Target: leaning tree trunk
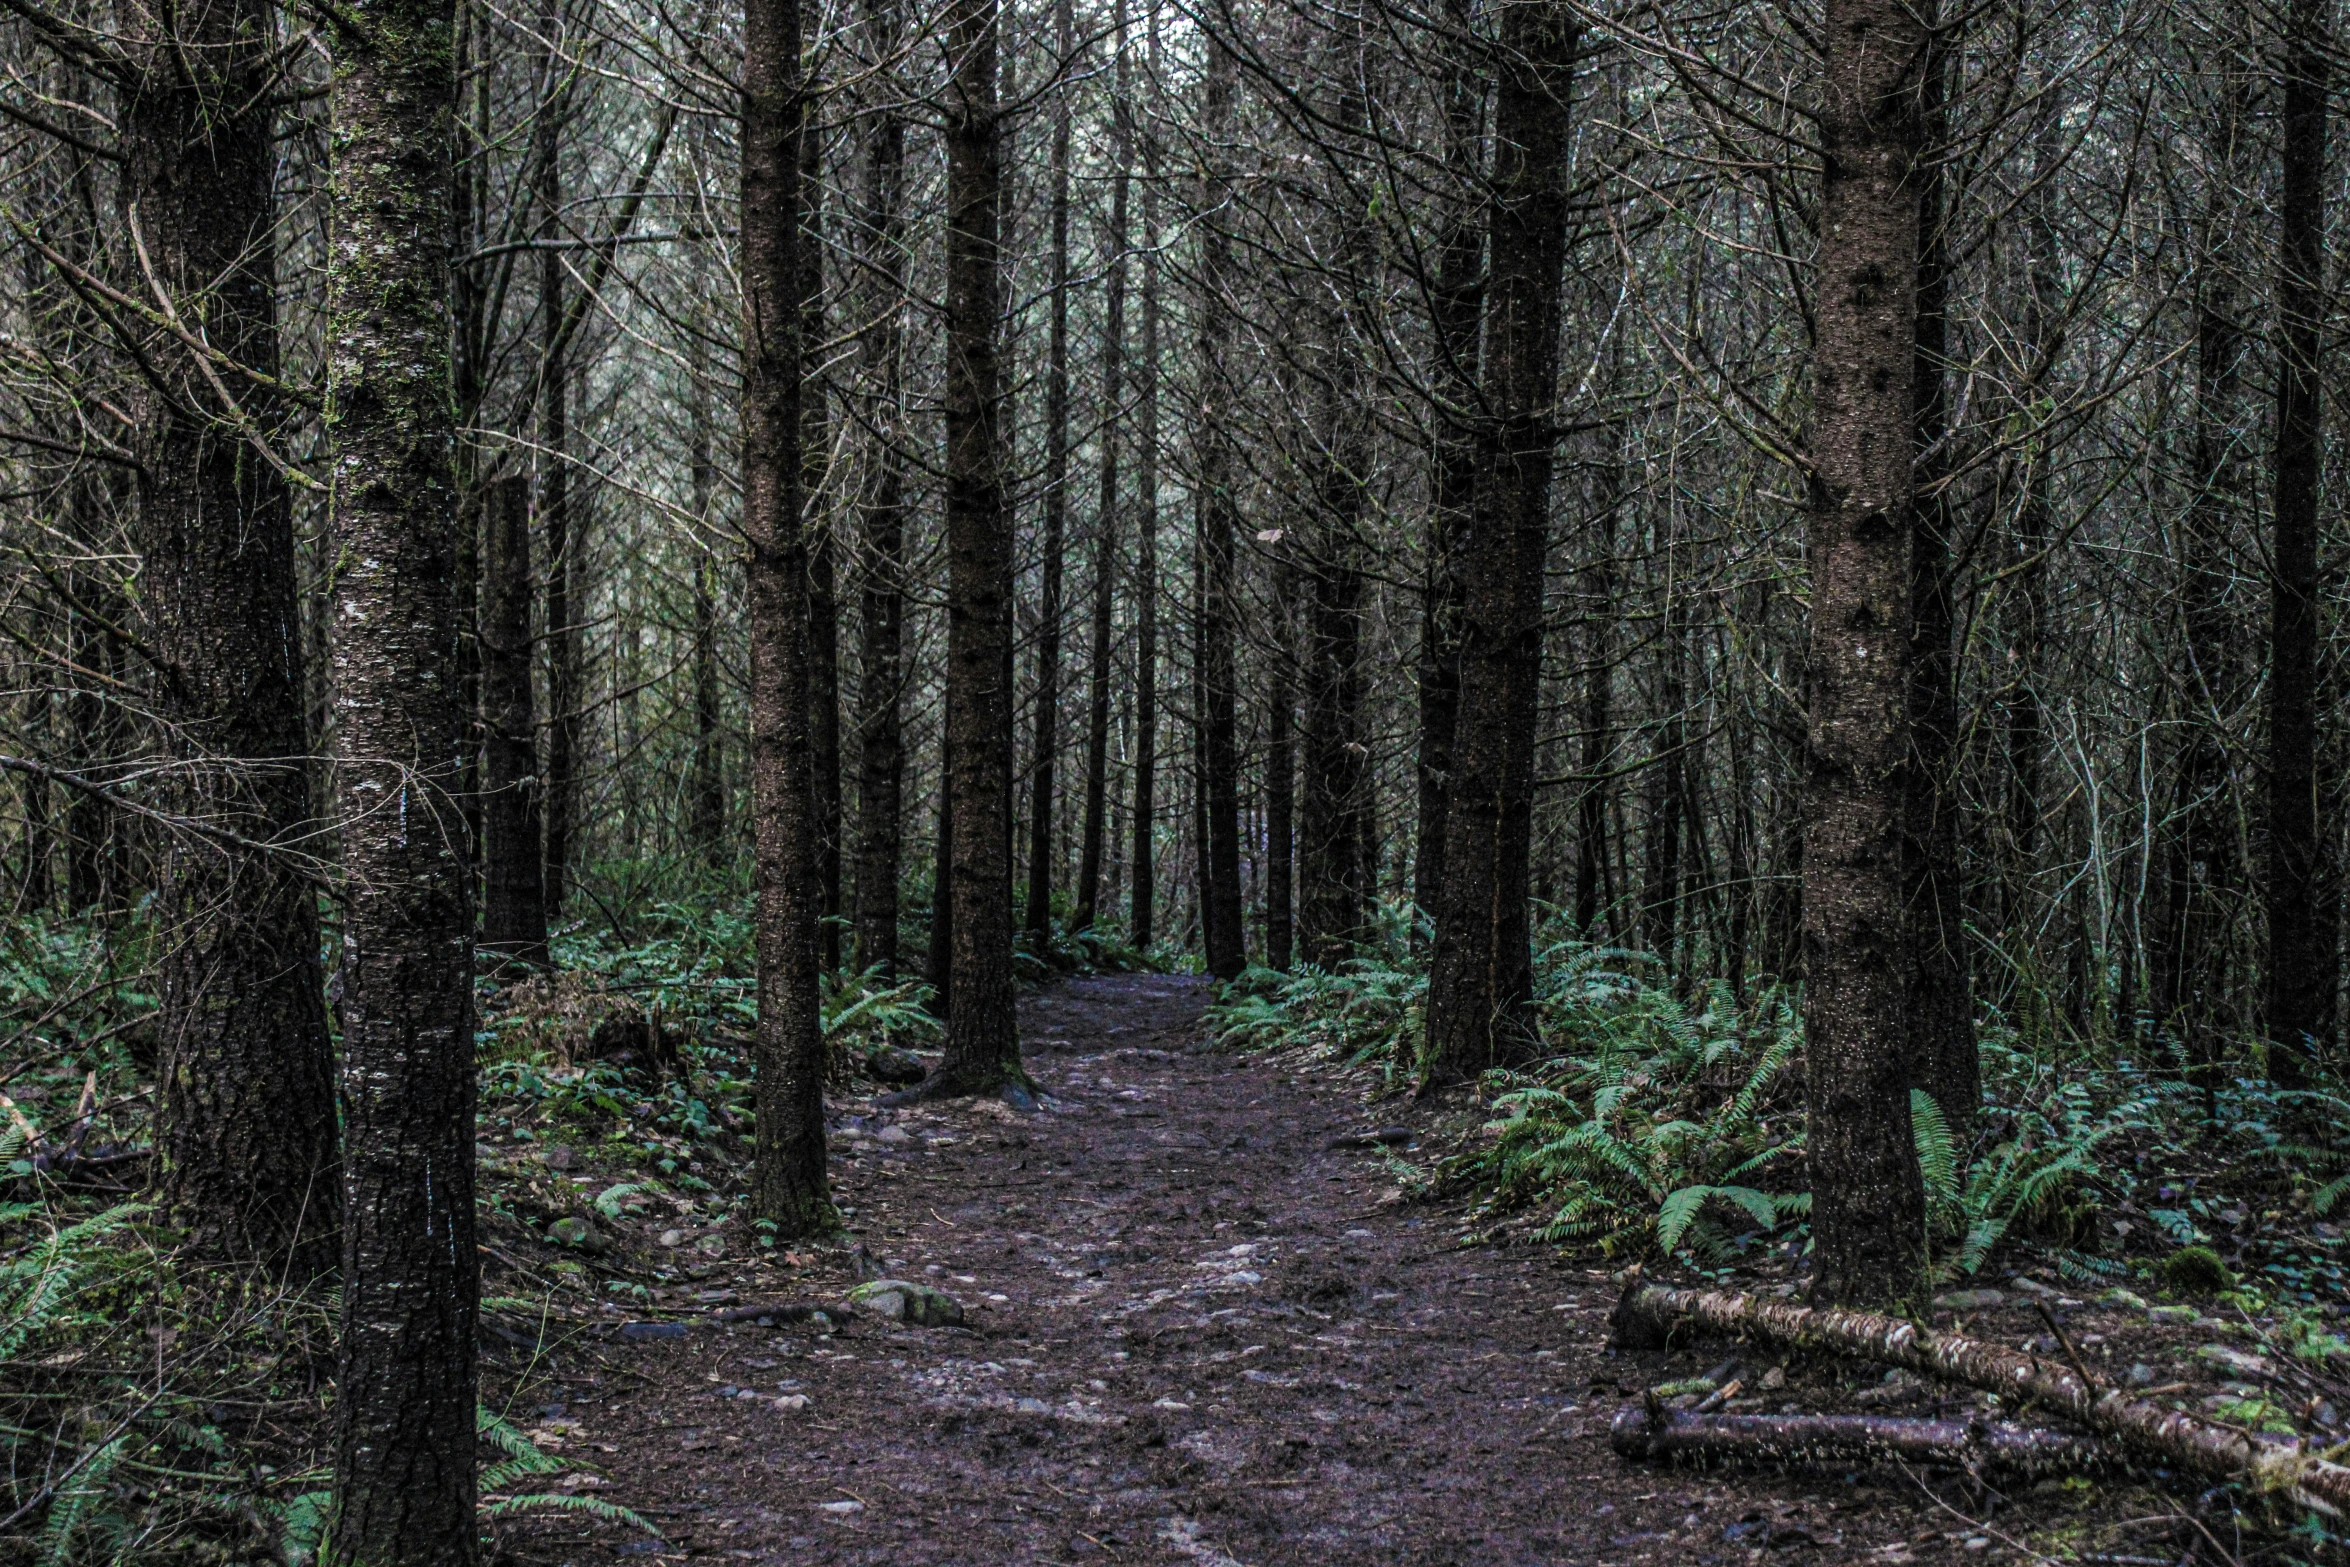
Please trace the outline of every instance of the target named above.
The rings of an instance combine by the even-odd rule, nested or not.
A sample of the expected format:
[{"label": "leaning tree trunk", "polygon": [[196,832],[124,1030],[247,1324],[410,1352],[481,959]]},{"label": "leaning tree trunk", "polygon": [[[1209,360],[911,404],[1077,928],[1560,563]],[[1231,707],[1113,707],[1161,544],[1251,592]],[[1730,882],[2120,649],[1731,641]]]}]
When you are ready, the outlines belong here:
[{"label": "leaning tree trunk", "polygon": [[997,87],[999,0],[954,0],[945,21],[950,56],[956,66],[945,97],[947,160],[946,458],[945,505],[948,561],[947,779],[953,845],[949,868],[952,930],[951,1001],[945,1057],[924,1088],[938,1095],[985,1093],[1022,1082],[1012,980],[1011,790],[1013,713],[1011,688],[1013,565],[1011,516],[1003,494],[1002,387],[999,361],[1001,173]]},{"label": "leaning tree trunk", "polygon": [[[1910,601],[1913,616],[1909,705],[1914,760],[1907,781],[1905,843],[1913,968],[1909,980],[1908,1025],[1912,1081],[1934,1099],[1964,1148],[1980,1101],[1980,1068],[1974,1033],[1959,864],[1957,767],[1959,728],[1950,533],[1953,508],[1939,484],[1951,469],[1944,448],[1949,429],[1947,382],[1947,267],[1943,173],[1933,166],[1918,172],[1919,238],[1918,296],[1913,361],[1913,400],[1918,496],[1912,513]],[[1938,50],[1926,69],[1927,122],[1934,137],[1943,135],[1942,96],[1947,75],[1947,59]]]},{"label": "leaning tree trunk", "polygon": [[2279,374],[2276,413],[2267,802],[2269,978],[2265,1019],[2271,1077],[2285,1087],[2307,1083],[2319,1051],[2334,1040],[2340,911],[2332,905],[2320,822],[2317,731],[2319,654],[2322,641],[2319,492],[2323,445],[2322,404],[2326,279],[2324,220],[2328,90],[2326,0],[2291,0],[2287,30],[2279,219]]},{"label": "leaning tree trunk", "polygon": [[[337,1130],[313,888],[293,856],[310,809],[290,497],[270,447],[282,434],[271,388],[278,366],[273,280],[270,12],[249,0],[215,0],[189,9],[130,7],[123,14],[129,74],[120,117],[124,216],[174,319],[239,368],[210,372],[177,334],[156,330],[141,347],[147,375],[133,402],[139,472],[134,536],[158,719],[178,765],[167,774],[169,808],[258,842],[285,842],[284,854],[249,851],[182,834],[159,844],[159,1102],[156,1178],[163,1210],[208,1252],[317,1274],[333,1267]],[[26,840],[46,860],[45,836],[27,815]]]},{"label": "leaning tree trunk", "polygon": [[1925,1208],[1912,1141],[1905,1042],[1908,968],[1902,820],[1910,745],[1907,719],[1919,204],[1913,180],[1924,138],[1918,79],[1929,58],[1927,28],[1903,0],[1829,0],[1820,121],[1825,148],[1817,275],[1812,501],[1808,549],[1812,584],[1803,913],[1815,1289],[1824,1301],[1877,1302],[1903,1297],[1922,1278]]},{"label": "leaning tree trunk", "polygon": [[[902,452],[906,297],[904,214],[905,119],[887,107],[868,120],[866,156],[865,263],[876,294],[860,346],[870,398],[866,422],[874,450],[862,518],[864,554],[858,706],[859,788],[855,926],[857,964],[894,978],[898,965],[898,895],[903,843],[904,746],[905,460]],[[870,0],[868,19],[873,59],[893,58],[903,27],[900,0]]]},{"label": "leaning tree trunk", "polygon": [[1531,1017],[1529,878],[1551,484],[1566,224],[1568,98],[1578,30],[1567,7],[1528,4],[1506,13],[1496,109],[1482,394],[1489,421],[1479,432],[1476,492],[1460,557],[1464,586],[1460,702],[1444,836],[1446,880],[1438,918],[1428,1006],[1426,1079],[1439,1084],[1527,1058],[1537,1044]]},{"label": "leaning tree trunk", "polygon": [[742,510],[751,655],[751,748],[759,1005],[754,1060],[758,1153],[752,1207],[786,1239],[826,1232],[838,1226],[827,1183],[822,1094],[825,1062],[818,993],[819,841],[814,811],[809,692],[808,536],[803,517],[803,288],[800,252],[801,23],[798,0],[752,0],[745,17],[741,133],[741,180],[744,377],[741,406]]},{"label": "leaning tree trunk", "polygon": [[482,801],[484,900],[481,946],[523,965],[544,965],[548,957],[548,930],[544,900],[533,669],[532,607],[533,581],[526,483],[519,476],[492,484],[478,497],[484,532],[485,590],[479,634],[483,750]]},{"label": "leaning tree trunk", "polygon": [[463,1567],[478,1555],[474,1458],[478,1262],[475,1241],[472,932],[460,807],[451,797],[466,717],[458,707],[453,581],[458,552],[450,359],[449,211],[453,185],[453,0],[355,0],[335,11],[326,321],[326,432],[335,456],[329,553],[338,561],[332,610],[337,802],[344,876],[340,1102],[345,1140],[340,1342],[333,1441],[337,1488],[328,1555],[368,1567]]}]

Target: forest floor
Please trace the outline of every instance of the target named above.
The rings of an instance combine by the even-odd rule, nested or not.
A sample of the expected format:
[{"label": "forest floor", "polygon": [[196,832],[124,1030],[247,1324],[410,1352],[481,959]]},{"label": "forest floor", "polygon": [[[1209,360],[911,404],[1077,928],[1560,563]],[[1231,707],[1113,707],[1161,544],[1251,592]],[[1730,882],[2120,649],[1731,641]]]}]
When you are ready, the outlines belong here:
[{"label": "forest floor", "polygon": [[[1205,1051],[1201,980],[1122,974],[1063,983],[1024,1001],[1024,1046],[1045,1107],[1025,1114],[993,1101],[891,1110],[870,1099],[835,1106],[835,1180],[861,1248],[699,1264],[674,1309],[591,1328],[506,1373],[510,1412],[548,1451],[582,1467],[558,1483],[638,1510],[662,1530],[661,1540],[577,1514],[544,1514],[504,1527],[505,1558],[532,1566],[689,1557],[784,1564],[1208,1563],[1223,1567],[1373,1563],[1553,1564],[2045,1560],[2176,1562],[2193,1531],[2179,1499],[2131,1484],[2045,1481],[2000,1500],[1955,1474],[1817,1470],[1687,1471],[1627,1464],[1608,1449],[1609,1417],[1641,1389],[1707,1369],[1721,1345],[1636,1356],[1608,1348],[1609,1272],[1551,1247],[1464,1245],[1457,1212],[1404,1197],[1386,1149],[1359,1134],[1477,1112],[1385,1101],[1325,1065]],[[860,1310],[834,1324],[715,1322],[718,1313],[772,1301],[839,1302],[862,1276],[921,1280],[953,1294],[967,1313],[964,1327],[916,1328]],[[1759,1385],[1812,1392],[1802,1407],[1925,1412],[1933,1393],[1851,1366],[1789,1366]],[[2036,1329],[2020,1310],[1997,1337]]]}]

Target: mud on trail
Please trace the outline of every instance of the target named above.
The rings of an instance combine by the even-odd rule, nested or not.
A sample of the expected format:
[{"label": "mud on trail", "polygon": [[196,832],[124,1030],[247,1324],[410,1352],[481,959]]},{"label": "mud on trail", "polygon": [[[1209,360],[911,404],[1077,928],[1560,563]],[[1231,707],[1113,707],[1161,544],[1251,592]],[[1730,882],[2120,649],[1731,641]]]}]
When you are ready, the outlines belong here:
[{"label": "mud on trail", "polygon": [[1402,1202],[1380,1148],[1358,1135],[1398,1116],[1279,1061],[1203,1052],[1204,983],[1179,977],[1118,976],[1076,981],[1030,997],[1022,1010],[1026,1060],[1050,1100],[1034,1114],[987,1102],[892,1112],[855,1100],[837,1109],[835,1180],[869,1255],[817,1254],[786,1279],[744,1265],[701,1281],[713,1297],[838,1301],[863,1273],[935,1284],[965,1306],[964,1328],[913,1328],[860,1312],[821,1337],[809,1324],[709,1326],[564,1350],[516,1410],[550,1447],[586,1466],[569,1484],[640,1510],[664,1530],[661,1543],[575,1516],[541,1517],[507,1530],[508,1559],[535,1564],[694,1558],[783,1563],[995,1564],[1746,1563],[1794,1550],[1806,1561],[1983,1560],[2007,1549],[1904,1478],[1812,1472],[1701,1474],[1628,1465],[1608,1450],[1606,1422],[1628,1394],[1699,1365],[1703,1350],[1633,1358],[1606,1349],[1607,1275],[1544,1248],[1465,1249],[1441,1206]]}]

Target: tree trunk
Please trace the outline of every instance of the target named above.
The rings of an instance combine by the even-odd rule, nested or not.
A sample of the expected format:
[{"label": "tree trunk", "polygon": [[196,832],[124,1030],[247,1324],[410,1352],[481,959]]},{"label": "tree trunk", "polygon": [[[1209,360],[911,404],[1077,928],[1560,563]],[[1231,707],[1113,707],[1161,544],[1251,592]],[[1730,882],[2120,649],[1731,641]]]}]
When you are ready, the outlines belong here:
[{"label": "tree trunk", "polygon": [[[1473,192],[1481,175],[1482,87],[1456,42],[1448,51],[1445,91],[1445,153],[1448,176],[1462,194],[1438,240],[1434,299],[1431,307],[1436,385],[1445,389],[1444,406],[1437,411],[1432,457],[1430,531],[1420,633],[1417,839],[1414,863],[1414,900],[1422,919],[1434,923],[1443,888],[1446,803],[1459,696],[1461,619],[1465,596],[1459,552],[1473,503],[1477,440],[1472,418],[1478,390],[1478,334],[1484,287],[1483,244]],[[1467,0],[1448,0],[1447,21],[1463,41],[1473,33]]]},{"label": "tree trunk", "polygon": [[[1630,422],[1619,418],[1609,430],[1610,455],[1599,473],[1600,492],[1592,554],[1584,568],[1585,594],[1583,665],[1580,698],[1581,739],[1578,766],[1581,789],[1577,802],[1577,854],[1574,916],[1577,933],[1586,941],[1596,941],[1602,910],[1616,901],[1608,857],[1609,803],[1613,792],[1607,770],[1614,745],[1613,697],[1615,653],[1616,544],[1624,505],[1624,458]],[[1620,391],[1621,349],[1613,348],[1611,386]]]},{"label": "tree trunk", "polygon": [[[147,373],[133,401],[140,469],[135,529],[154,701],[174,762],[165,797],[169,809],[261,841],[289,841],[288,857],[250,852],[176,833],[160,845],[158,916],[160,1091],[156,1175],[162,1209],[208,1252],[318,1274],[333,1267],[337,1135],[314,890],[290,857],[310,811],[290,496],[264,451],[282,436],[269,384],[222,373],[228,404],[177,337],[157,331],[141,347]],[[125,41],[133,71],[122,100],[123,210],[154,281],[183,325],[255,378],[278,371],[272,240],[274,154],[268,108],[270,13],[250,0],[224,0],[190,12],[126,10]]]},{"label": "tree trunk", "polygon": [[1905,1043],[1908,968],[1902,822],[1910,747],[1907,718],[1919,203],[1911,178],[1925,136],[1918,109],[1918,75],[1928,62],[1928,34],[1917,13],[1895,0],[1831,0],[1825,19],[1826,56],[1820,120],[1825,149],[1819,232],[1812,501],[1808,550],[1812,585],[1803,914],[1811,1176],[1818,1298],[1869,1303],[1902,1298],[1920,1282],[1924,1259],[1924,1198],[1912,1142]]},{"label": "tree trunk", "polygon": [[1233,327],[1231,238],[1226,227],[1229,188],[1220,150],[1231,120],[1236,64],[1228,51],[1211,41],[1203,85],[1202,136],[1210,151],[1201,168],[1197,205],[1200,223],[1196,420],[1197,484],[1195,496],[1198,601],[1195,612],[1195,675],[1198,733],[1202,919],[1206,969],[1217,978],[1235,978],[1246,964],[1239,864],[1236,638],[1236,540],[1238,517],[1231,406],[1237,395],[1228,358]]},{"label": "tree trunk", "polygon": [[547,924],[543,893],[531,616],[533,587],[526,485],[519,477],[497,482],[481,494],[486,588],[479,637],[484,737],[483,788],[484,911],[481,946],[520,964],[539,966],[547,962]]},{"label": "tree trunk", "polygon": [[818,1014],[819,839],[814,813],[809,675],[809,555],[803,492],[804,281],[799,180],[805,101],[801,87],[801,21],[798,0],[753,0],[746,11],[742,73],[741,179],[744,381],[741,406],[742,510],[751,655],[751,749],[759,1005],[754,1057],[757,1152],[752,1209],[785,1239],[829,1232],[839,1224],[827,1185],[823,1099],[825,1056]]},{"label": "tree trunk", "polygon": [[[905,678],[903,644],[905,545],[904,315],[907,295],[904,220],[905,119],[886,107],[867,122],[865,260],[876,293],[860,348],[869,390],[867,421],[874,462],[863,509],[864,578],[860,609],[858,849],[855,926],[857,964],[893,979],[898,967],[898,889],[901,872],[904,769],[903,711]],[[901,0],[869,0],[872,59],[890,60],[898,49],[903,27]]]},{"label": "tree trunk", "polygon": [[457,707],[452,579],[458,552],[451,383],[449,254],[454,97],[452,0],[357,0],[336,12],[328,221],[335,238],[326,276],[326,434],[335,455],[331,551],[336,560],[333,644],[337,799],[344,877],[340,1107],[345,1135],[340,1330],[333,1445],[337,1490],[328,1552],[335,1560],[379,1567],[464,1567],[478,1558],[474,1470],[479,1269],[475,1242],[472,921],[453,784],[466,717]]},{"label": "tree trunk", "polygon": [[[825,338],[823,210],[823,127],[813,110],[805,118],[800,137],[803,239],[800,248],[803,351],[808,355],[801,400],[804,522],[809,541],[808,585],[810,745],[820,914],[819,966],[826,973],[841,966],[842,832],[839,629],[834,508],[829,492],[830,438],[827,406],[817,358]],[[810,83],[810,93],[822,92],[821,84]]]},{"label": "tree trunk", "polygon": [[[1951,568],[1951,503],[1940,487],[1951,466],[1943,449],[1949,432],[1947,381],[1947,254],[1943,171],[1935,164],[1917,172],[1919,217],[1918,297],[1913,362],[1916,498],[1912,513],[1910,599],[1912,619],[1909,715],[1914,756],[1907,780],[1905,842],[1912,963],[1908,1007],[1911,1082],[1932,1096],[1964,1149],[1969,1140],[1981,1093],[1965,941],[1958,841],[1960,800],[1956,787],[1959,723]],[[1948,74],[1947,56],[1937,47],[1925,71],[1927,133],[1938,142],[1946,132],[1942,101]]]},{"label": "tree trunk", "polygon": [[925,973],[933,992],[932,1011],[942,1022],[952,1016],[954,910],[952,869],[954,861],[953,750],[952,690],[942,707],[939,780],[932,891]]},{"label": "tree trunk", "polygon": [[[717,653],[716,563],[706,542],[697,552],[693,567],[692,628],[692,686],[694,745],[689,791],[689,836],[707,866],[715,870],[730,867],[735,857],[725,831],[724,743],[721,728],[720,680]],[[703,541],[716,537],[717,521],[714,511],[715,469],[712,448],[710,381],[705,334],[697,331],[689,338],[689,488],[694,517]]]},{"label": "tree trunk", "polygon": [[2325,193],[2329,32],[2326,0],[2292,0],[2287,20],[2278,242],[2279,375],[2276,412],[2267,801],[2269,978],[2265,1022],[2270,1076],[2283,1087],[2308,1083],[2319,1054],[2334,1042],[2340,918],[2320,826],[2317,730],[2319,651],[2322,643],[2319,492],[2323,451],[2323,336],[2326,316]]},{"label": "tree trunk", "polygon": [[[1148,953],[1155,939],[1155,867],[1158,635],[1159,272],[1156,139],[1144,131],[1142,291],[1137,396],[1135,728],[1129,940],[1137,951]],[[1155,8],[1150,31],[1152,79],[1157,81],[1158,35]]]},{"label": "tree trunk", "polygon": [[1295,862],[1295,641],[1297,573],[1285,547],[1274,568],[1273,629],[1267,667],[1269,680],[1266,773],[1266,936],[1267,966],[1280,973],[1290,970],[1295,958],[1295,914],[1293,873]]},{"label": "tree trunk", "polygon": [[1100,899],[1108,797],[1108,764],[1111,736],[1111,696],[1115,675],[1113,645],[1120,497],[1119,470],[1125,343],[1125,308],[1132,125],[1124,0],[1114,0],[1111,214],[1104,238],[1106,261],[1100,436],[1101,470],[1095,527],[1086,778],[1074,929],[1088,929],[1095,923]]},{"label": "tree trunk", "polygon": [[1535,753],[1543,646],[1544,569],[1547,556],[1566,223],[1568,101],[1578,30],[1566,7],[1524,5],[1506,12],[1496,108],[1483,392],[1489,420],[1479,431],[1475,495],[1462,555],[1466,592],[1462,628],[1460,706],[1445,834],[1446,875],[1429,990],[1426,1080],[1439,1084],[1526,1059],[1537,1043],[1531,1016],[1529,885]]},{"label": "tree trunk", "polygon": [[998,348],[1001,289],[999,119],[997,103],[998,0],[952,0],[945,25],[954,73],[947,90],[946,530],[949,562],[947,704],[951,833],[952,1000],[945,1057],[924,1088],[935,1095],[987,1093],[1022,1082],[1012,980],[1011,790],[1013,713],[1011,683],[1013,568],[1011,516],[1003,493],[1002,395]]},{"label": "tree trunk", "polygon": [[[579,637],[573,624],[572,591],[578,542],[573,536],[568,480],[569,346],[572,331],[567,329],[565,252],[552,247],[541,252],[539,290],[542,361],[540,365],[537,508],[546,599],[544,629],[548,705],[543,800],[545,844],[544,895],[548,915],[558,920],[566,903],[574,853],[581,698]],[[565,25],[562,0],[545,0],[538,22],[543,42],[541,92],[534,132],[534,156],[540,239],[552,245],[562,240],[562,137],[567,117],[567,67],[557,47]]]},{"label": "tree trunk", "polygon": [[[1040,947],[1051,934],[1056,765],[1059,745],[1060,654],[1069,473],[1069,379],[1068,337],[1071,105],[1069,92],[1058,92],[1050,150],[1051,280],[1049,294],[1050,315],[1046,375],[1046,455],[1041,603],[1039,613],[1025,928]],[[1067,60],[1074,51],[1071,0],[1056,0],[1055,23],[1057,57]]]}]

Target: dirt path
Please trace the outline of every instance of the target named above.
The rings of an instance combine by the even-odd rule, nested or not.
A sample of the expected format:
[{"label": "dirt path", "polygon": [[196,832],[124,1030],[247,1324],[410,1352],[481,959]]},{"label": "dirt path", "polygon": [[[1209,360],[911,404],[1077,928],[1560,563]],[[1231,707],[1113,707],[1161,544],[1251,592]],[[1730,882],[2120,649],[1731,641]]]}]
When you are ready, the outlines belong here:
[{"label": "dirt path", "polygon": [[[1611,1357],[1603,1346],[1607,1280],[1538,1249],[1461,1249],[1441,1211],[1380,1202],[1392,1184],[1377,1154],[1332,1143],[1374,1125],[1363,1107],[1271,1063],[1198,1053],[1204,986],[1183,978],[1124,976],[1077,981],[1031,998],[1022,1012],[1029,1065],[1055,1102],[1026,1116],[989,1102],[844,1124],[835,1176],[879,1272],[935,1282],[969,1307],[969,1329],[911,1329],[861,1316],[835,1336],[743,1326],[609,1348],[538,1411],[614,1482],[606,1494],[655,1514],[667,1546],[565,1523],[530,1526],[517,1554],[546,1563],[688,1555],[748,1561],[929,1564],[1070,1563],[1745,1563],[1792,1543],[1810,1560],[1906,1561],[1959,1526],[1907,1492],[1824,1475],[1708,1477],[1640,1470],[1608,1453],[1604,1425],[1622,1395],[1666,1370]],[[799,1288],[836,1298],[851,1280],[810,1270]]]}]

